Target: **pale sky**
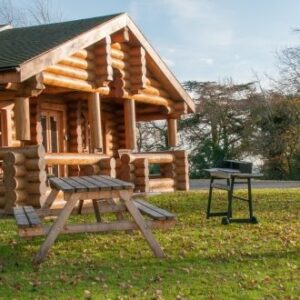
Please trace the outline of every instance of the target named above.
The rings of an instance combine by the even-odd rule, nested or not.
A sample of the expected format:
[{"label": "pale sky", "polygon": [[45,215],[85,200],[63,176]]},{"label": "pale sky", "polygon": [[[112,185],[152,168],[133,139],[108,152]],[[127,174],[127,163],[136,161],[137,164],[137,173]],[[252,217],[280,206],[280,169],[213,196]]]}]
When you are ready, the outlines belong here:
[{"label": "pale sky", "polygon": [[[300,35],[293,32],[294,28],[300,28],[300,0],[122,0],[53,0],[55,6],[61,9],[64,19],[68,20],[93,17],[120,12],[127,12],[139,27],[179,80],[217,81],[226,78],[231,78],[236,82],[245,82],[255,80],[254,72],[263,77],[265,73],[275,78],[276,74],[276,53],[285,47],[299,45]],[[19,5],[28,5],[31,0],[19,0],[14,2]],[[263,83],[268,84],[265,78]]]}]

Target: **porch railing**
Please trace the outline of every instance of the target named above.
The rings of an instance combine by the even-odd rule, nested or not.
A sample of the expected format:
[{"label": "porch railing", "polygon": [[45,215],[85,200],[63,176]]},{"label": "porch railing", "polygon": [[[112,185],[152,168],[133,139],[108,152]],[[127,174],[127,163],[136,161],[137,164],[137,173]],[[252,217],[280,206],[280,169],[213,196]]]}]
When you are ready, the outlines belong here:
[{"label": "porch railing", "polygon": [[[134,182],[136,192],[165,192],[177,190],[189,190],[188,164],[187,151],[176,150],[175,151],[139,153],[125,153],[121,154],[120,162],[117,166],[117,177],[124,180]],[[149,170],[151,164],[159,165],[160,175],[153,177],[151,176]]]}]

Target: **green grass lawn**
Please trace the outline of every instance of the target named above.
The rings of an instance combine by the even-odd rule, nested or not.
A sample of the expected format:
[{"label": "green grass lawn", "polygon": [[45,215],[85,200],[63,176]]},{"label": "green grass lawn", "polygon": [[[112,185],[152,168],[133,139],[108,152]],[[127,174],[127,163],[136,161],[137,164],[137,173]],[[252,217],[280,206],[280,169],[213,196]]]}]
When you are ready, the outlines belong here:
[{"label": "green grass lawn", "polygon": [[[7,299],[223,299],[300,299],[300,188],[289,190],[258,190],[254,192],[255,214],[259,221],[259,225],[241,224],[221,225],[220,218],[205,219],[207,192],[174,193],[152,197],[150,201],[177,214],[178,222],[174,228],[166,232],[156,231],[155,235],[167,254],[167,259],[155,259],[145,242],[139,233],[127,234],[122,232],[105,234],[84,234],[61,236],[52,248],[47,260],[38,269],[31,266],[31,260],[43,239],[25,240],[18,238],[14,220],[0,220],[0,299]],[[225,205],[225,193],[218,193],[222,200],[214,202],[214,207],[220,209]],[[242,216],[246,203],[237,203],[234,207],[237,215]],[[81,216],[76,219],[90,218]]]}]

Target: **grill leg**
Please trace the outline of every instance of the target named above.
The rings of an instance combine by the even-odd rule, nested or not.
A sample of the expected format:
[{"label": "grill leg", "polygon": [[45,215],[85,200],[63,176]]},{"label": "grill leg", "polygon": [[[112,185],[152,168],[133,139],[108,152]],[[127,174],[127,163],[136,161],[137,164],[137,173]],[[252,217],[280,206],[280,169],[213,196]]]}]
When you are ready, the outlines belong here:
[{"label": "grill leg", "polygon": [[248,200],[249,208],[250,220],[253,216],[253,213],[252,198],[251,181],[251,180],[252,179],[248,178]]},{"label": "grill leg", "polygon": [[[232,202],[233,198],[234,184],[235,179],[233,177],[231,180],[230,187],[230,191],[228,193],[228,217],[229,219],[232,218]],[[227,181],[230,182],[230,180]]]},{"label": "grill leg", "polygon": [[212,195],[212,186],[214,179],[215,178],[211,177],[210,182],[209,192],[208,201],[207,211],[207,215],[206,216],[208,220],[210,216],[211,207]]}]

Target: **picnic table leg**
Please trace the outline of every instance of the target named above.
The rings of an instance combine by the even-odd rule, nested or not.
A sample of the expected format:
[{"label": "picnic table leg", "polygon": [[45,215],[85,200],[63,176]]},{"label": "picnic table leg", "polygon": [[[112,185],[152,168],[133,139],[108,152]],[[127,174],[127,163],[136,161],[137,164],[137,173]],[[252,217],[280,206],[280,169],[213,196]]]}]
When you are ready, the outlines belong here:
[{"label": "picnic table leg", "polygon": [[98,200],[96,199],[92,199],[94,211],[97,222],[100,223],[101,221],[101,217],[99,208],[98,204]]},{"label": "picnic table leg", "polygon": [[78,200],[76,197],[72,197],[72,194],[67,193],[69,194],[66,194],[66,199],[64,199],[68,202],[66,204],[58,216],[58,217],[51,227],[48,233],[47,234],[46,238],[35,257],[34,258],[33,262],[34,264],[38,264],[42,262],[47,254],[50,248],[55,241],[57,237],[64,225],[65,225],[66,221],[74,208]]},{"label": "picnic table leg", "polygon": [[57,196],[59,192],[58,190],[54,189],[52,189],[50,193],[46,199],[44,203],[41,203],[41,208],[43,209],[47,209],[51,208],[51,207]]},{"label": "picnic table leg", "polygon": [[124,201],[125,205],[135,221],[146,240],[156,257],[160,257],[161,258],[165,257],[165,255],[163,251],[160,247],[160,246],[154,237],[151,231],[146,224],[141,214],[137,208],[134,204],[131,199],[130,194],[128,191],[121,191],[120,194],[120,199]]}]

